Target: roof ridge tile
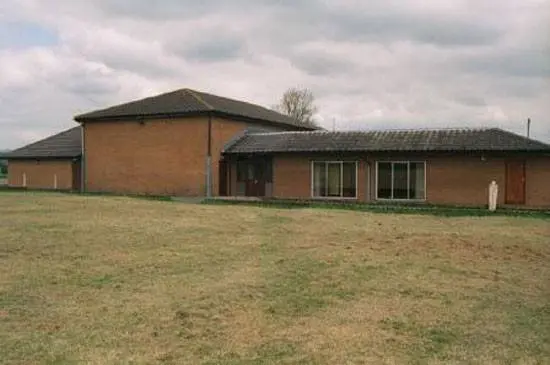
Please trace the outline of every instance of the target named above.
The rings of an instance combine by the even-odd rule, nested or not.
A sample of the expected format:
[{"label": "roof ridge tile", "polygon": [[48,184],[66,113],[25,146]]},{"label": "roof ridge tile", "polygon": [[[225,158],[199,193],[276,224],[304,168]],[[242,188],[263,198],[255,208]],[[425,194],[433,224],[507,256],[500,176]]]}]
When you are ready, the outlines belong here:
[{"label": "roof ridge tile", "polygon": [[215,110],[215,108],[210,104],[204,100],[201,96],[197,94],[197,92],[191,89],[186,88],[181,90],[185,93],[186,93],[196,99],[199,103],[203,104],[206,108],[211,110]]}]

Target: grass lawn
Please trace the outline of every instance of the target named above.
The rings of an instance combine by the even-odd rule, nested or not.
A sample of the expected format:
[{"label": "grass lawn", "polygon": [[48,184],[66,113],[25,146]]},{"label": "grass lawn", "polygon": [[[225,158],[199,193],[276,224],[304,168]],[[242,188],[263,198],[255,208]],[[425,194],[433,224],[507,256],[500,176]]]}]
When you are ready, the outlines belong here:
[{"label": "grass lawn", "polygon": [[502,217],[441,217],[422,215],[376,214],[341,210],[301,209],[288,210],[226,205],[195,205],[117,197],[81,196],[44,193],[0,192],[0,364],[412,364],[541,364],[550,362],[550,219]]}]

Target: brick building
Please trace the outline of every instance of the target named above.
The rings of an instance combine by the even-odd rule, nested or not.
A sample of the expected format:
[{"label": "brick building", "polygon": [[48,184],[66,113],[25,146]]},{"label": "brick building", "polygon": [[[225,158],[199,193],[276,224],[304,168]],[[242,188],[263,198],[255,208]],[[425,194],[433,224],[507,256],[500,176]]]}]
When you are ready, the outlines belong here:
[{"label": "brick building", "polygon": [[81,126],[9,153],[8,181],[10,186],[53,189],[82,189],[93,192],[190,196],[247,196],[296,199],[330,199],[366,201],[390,201],[481,206],[487,204],[487,189],[492,180],[500,185],[499,204],[550,207],[550,145],[495,128],[473,129],[348,132],[329,132],[301,126],[288,117],[260,106],[188,89],[183,89],[89,113],[74,117]]},{"label": "brick building", "polygon": [[64,190],[74,191],[80,189],[82,144],[81,139],[81,127],[76,127],[5,154],[8,161],[8,186],[33,189]]},{"label": "brick building", "polygon": [[[224,150],[224,156],[232,168],[229,190],[231,195],[260,195],[277,198],[357,200],[367,202],[388,201],[480,206],[488,204],[488,185],[495,180],[500,187],[499,204],[550,207],[550,146],[497,128],[482,129],[460,129],[348,132],[330,132],[322,131],[302,132],[256,133],[243,136]],[[258,182],[267,188],[255,188],[253,183]]]}]

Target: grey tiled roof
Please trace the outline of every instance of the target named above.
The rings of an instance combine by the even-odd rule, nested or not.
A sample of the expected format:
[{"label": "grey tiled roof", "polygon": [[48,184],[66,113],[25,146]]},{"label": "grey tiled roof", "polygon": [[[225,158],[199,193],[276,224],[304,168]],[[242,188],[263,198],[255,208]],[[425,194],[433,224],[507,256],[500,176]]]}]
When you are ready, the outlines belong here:
[{"label": "grey tiled roof", "polygon": [[283,132],[248,134],[227,147],[224,153],[228,154],[249,153],[317,152],[375,151],[382,152],[401,152],[458,151],[541,151],[550,152],[550,145],[515,134],[498,128],[489,128],[487,129],[452,129],[430,130],[400,130],[345,132],[312,131],[308,132]]},{"label": "grey tiled roof", "polygon": [[81,156],[82,150],[81,131],[81,127],[78,126],[47,138],[28,145],[5,154],[3,157],[7,159],[52,158],[73,158]]},{"label": "grey tiled roof", "polygon": [[206,114],[211,113],[215,115],[239,117],[259,122],[264,122],[291,127],[295,129],[308,130],[316,129],[301,126],[292,118],[261,106],[245,102],[214,95],[189,89],[181,89],[159,95],[79,115],[75,117],[75,121],[84,122],[98,120],[111,120],[140,117],[165,117]]}]

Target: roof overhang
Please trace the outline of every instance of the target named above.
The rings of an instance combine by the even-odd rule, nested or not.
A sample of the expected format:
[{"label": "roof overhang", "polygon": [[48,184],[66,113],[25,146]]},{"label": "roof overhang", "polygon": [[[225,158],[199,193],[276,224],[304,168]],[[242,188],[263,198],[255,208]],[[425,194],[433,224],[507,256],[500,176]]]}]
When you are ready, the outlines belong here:
[{"label": "roof overhang", "polygon": [[9,156],[4,156],[0,157],[0,159],[9,160],[7,161],[16,160],[39,161],[50,160],[79,160],[81,159],[81,155],[73,156],[11,156],[7,155]]},{"label": "roof overhang", "polygon": [[99,122],[134,121],[143,121],[159,119],[168,119],[187,118],[205,116],[211,116],[258,124],[276,126],[288,129],[307,131],[321,130],[323,128],[301,126],[255,118],[212,110],[214,111],[198,111],[179,113],[167,113],[145,114],[136,114],[116,116],[109,117],[89,118],[82,115],[78,115],[74,117],[75,121],[82,124],[88,123]]},{"label": "roof overhang", "polygon": [[542,157],[550,157],[550,152],[546,150],[537,151],[509,150],[496,151],[494,150],[284,150],[273,150],[241,151],[230,151],[223,151],[223,154],[228,156],[261,155],[326,155],[336,155],[340,156],[345,155],[351,156],[352,155],[391,155],[395,156],[412,155],[417,156],[421,155],[426,156],[481,156],[479,155],[498,157],[511,157],[509,156],[520,157],[522,156],[529,157],[537,156]]}]

